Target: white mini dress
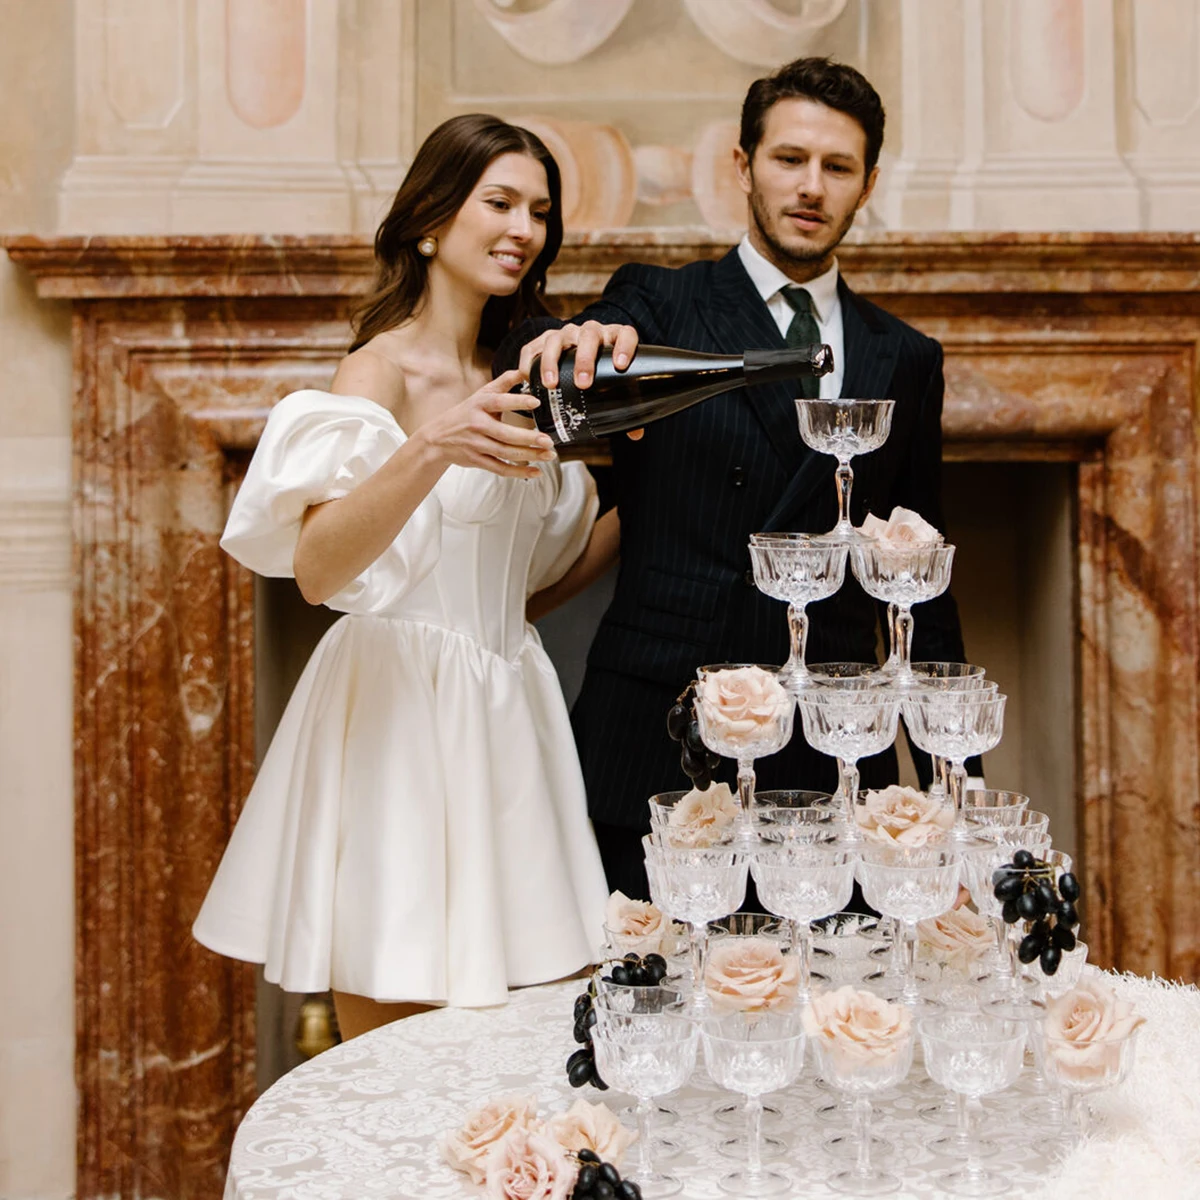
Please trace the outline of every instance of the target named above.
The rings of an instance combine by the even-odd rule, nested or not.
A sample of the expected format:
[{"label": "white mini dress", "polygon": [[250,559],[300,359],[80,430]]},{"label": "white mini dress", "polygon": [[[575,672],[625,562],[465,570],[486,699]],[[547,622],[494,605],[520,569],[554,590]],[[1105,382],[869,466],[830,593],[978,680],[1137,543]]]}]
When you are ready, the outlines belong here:
[{"label": "white mini dress", "polygon": [[[560,579],[587,543],[597,509],[594,483],[582,464],[552,462],[531,481],[451,465],[382,557],[327,603],[345,615],[322,638],[294,690],[194,926],[198,941],[221,954],[265,964],[266,978],[293,992],[334,989],[382,1000],[485,1006],[504,1002],[508,988],[556,979],[594,961],[602,936],[607,887],[587,814],[583,783],[558,677],[525,613],[526,597]],[[263,576],[288,576],[306,507],[345,496],[396,452],[406,438],[390,411],[367,399],[306,390],[284,397],[272,411],[230,515],[221,544],[236,560]]]}]

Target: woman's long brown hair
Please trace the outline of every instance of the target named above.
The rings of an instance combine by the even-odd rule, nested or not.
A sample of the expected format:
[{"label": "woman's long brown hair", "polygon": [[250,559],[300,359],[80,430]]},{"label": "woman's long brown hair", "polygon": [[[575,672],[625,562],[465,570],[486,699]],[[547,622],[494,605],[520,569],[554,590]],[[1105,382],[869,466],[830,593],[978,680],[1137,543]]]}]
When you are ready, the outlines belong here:
[{"label": "woman's long brown hair", "polygon": [[508,332],[528,318],[549,312],[543,301],[546,274],[562,243],[561,181],[557,164],[543,142],[529,131],[486,114],[468,114],[449,119],[436,128],[421,145],[375,237],[376,275],[371,289],[351,318],[355,335],[350,350],[356,350],[378,334],[399,325],[417,313],[425,293],[429,260],[417,251],[417,242],[449,221],[463,205],[489,164],[504,153],[523,153],[535,158],[545,169],[551,204],[547,215],[545,245],[513,295],[491,297],[484,306],[478,341],[485,348],[494,349]]}]

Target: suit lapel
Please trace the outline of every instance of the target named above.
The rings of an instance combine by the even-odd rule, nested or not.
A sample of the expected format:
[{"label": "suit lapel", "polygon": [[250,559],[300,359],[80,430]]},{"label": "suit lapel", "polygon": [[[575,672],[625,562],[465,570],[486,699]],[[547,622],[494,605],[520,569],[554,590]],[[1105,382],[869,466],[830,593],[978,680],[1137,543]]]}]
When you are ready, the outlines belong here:
[{"label": "suit lapel", "polygon": [[[895,365],[899,339],[876,322],[868,310],[861,309],[853,292],[839,275],[838,284],[843,323],[843,353],[844,367],[841,397],[855,399],[886,398]],[[835,461],[825,454],[809,453],[800,465],[763,527],[764,531],[785,528],[820,486],[831,487]]]},{"label": "suit lapel", "polygon": [[[783,349],[784,342],[773,317],[749,278],[735,249],[722,258],[713,269],[711,285],[706,295],[697,298],[696,305],[701,319],[723,352],[740,354],[747,349]],[[773,448],[790,474],[796,471],[809,453],[800,438],[794,403],[797,390],[794,384],[783,381],[746,388],[743,395],[763,427]]]},{"label": "suit lapel", "polygon": [[841,394],[843,398],[868,399],[888,399],[888,391],[895,365],[899,339],[876,322],[868,310],[861,309],[857,298],[839,275],[839,292],[843,321],[843,355],[845,364]]}]

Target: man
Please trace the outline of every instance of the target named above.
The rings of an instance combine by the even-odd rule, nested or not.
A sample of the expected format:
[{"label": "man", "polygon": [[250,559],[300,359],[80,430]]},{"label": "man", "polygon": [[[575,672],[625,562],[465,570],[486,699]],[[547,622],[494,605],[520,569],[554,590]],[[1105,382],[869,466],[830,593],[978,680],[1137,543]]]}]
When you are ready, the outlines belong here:
[{"label": "man", "polygon": [[[833,348],[836,370],[820,379],[758,386],[722,395],[647,428],[641,440],[613,439],[613,477],[620,527],[620,570],[614,596],[590,649],[587,673],[572,716],[594,823],[610,886],[636,896],[647,895],[639,837],[648,829],[648,796],[686,786],[677,748],[665,735],[664,715],[700,665],[719,662],[782,663],[789,648],[784,606],[756,591],[750,567],[747,538],[758,530],[826,532],[836,522],[835,460],[807,449],[799,437],[794,398],[805,393],[824,397],[893,398],[892,434],[883,449],[856,460],[851,519],[858,526],[868,510],[885,518],[900,504],[944,530],[940,501],[942,354],[939,344],[854,294],[839,276],[835,252],[875,185],[885,120],[880,97],[859,71],[825,59],[807,57],[751,85],[743,107],[736,169],[748,202],[748,235],[724,259],[668,269],[629,263],[614,273],[601,299],[560,329],[529,324],[497,355],[500,366],[514,360],[519,340],[523,367],[541,352],[543,380],[553,387],[560,351],[576,346],[575,380],[589,383],[599,345],[612,345],[616,366],[627,365],[639,341],[723,354],[823,341]],[[809,661],[876,661],[877,610],[849,574],[839,594],[810,608]],[[759,786],[834,789],[836,764],[812,750],[798,731],[785,751],[757,763]],[[916,660],[964,660],[956,606],[947,595],[917,609],[913,654]],[[882,787],[898,778],[895,752],[861,762],[863,787]]]}]

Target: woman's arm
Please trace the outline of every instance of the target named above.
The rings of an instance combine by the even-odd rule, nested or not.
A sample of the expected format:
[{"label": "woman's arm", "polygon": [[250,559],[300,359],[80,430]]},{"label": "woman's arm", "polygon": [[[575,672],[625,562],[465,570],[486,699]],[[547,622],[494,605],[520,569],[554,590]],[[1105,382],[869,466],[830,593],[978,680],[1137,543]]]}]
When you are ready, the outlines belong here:
[{"label": "woman's arm", "polygon": [[529,597],[526,610],[527,620],[534,622],[588,587],[605,573],[618,560],[620,535],[619,518],[617,509],[611,509],[595,521],[588,543],[580,555],[559,581]]},{"label": "woman's arm", "polygon": [[[384,553],[450,464],[478,467],[503,475],[531,478],[539,472],[531,463],[552,457],[552,443],[543,433],[501,423],[500,415],[509,409],[529,408],[529,397],[508,394],[521,380],[515,370],[499,377],[470,397],[417,428],[383,466],[346,496],[307,509],[293,559],[293,574],[306,601],[320,605],[347,586]],[[361,351],[345,359],[334,380],[334,391],[373,399],[394,411],[403,398],[403,377],[397,369],[379,355]]]}]

